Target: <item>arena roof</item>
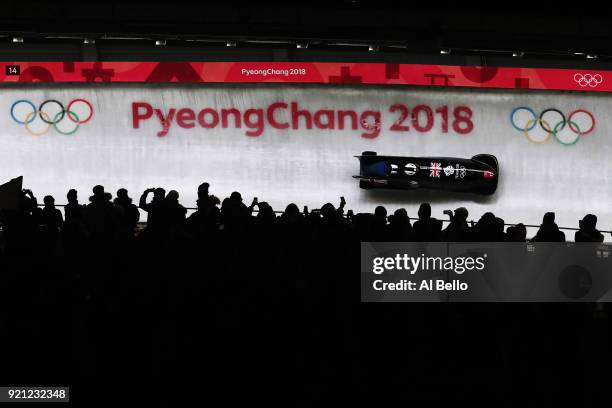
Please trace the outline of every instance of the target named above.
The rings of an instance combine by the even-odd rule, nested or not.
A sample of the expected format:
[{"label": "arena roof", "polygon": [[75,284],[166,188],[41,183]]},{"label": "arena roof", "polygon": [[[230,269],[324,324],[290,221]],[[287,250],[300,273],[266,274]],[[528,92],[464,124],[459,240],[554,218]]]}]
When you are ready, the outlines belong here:
[{"label": "arena roof", "polygon": [[[355,0],[337,1],[312,1],[298,3],[261,1],[248,3],[240,2],[130,1],[54,2],[34,1],[26,2],[10,0],[0,10],[0,47],[13,44],[14,38],[23,39],[25,44],[72,44],[86,40],[115,51],[123,47],[144,60],[142,48],[158,43],[174,48],[176,58],[183,59],[182,49],[192,47],[239,47],[246,59],[270,59],[252,49],[301,50],[299,55],[279,55],[277,59],[317,58],[322,61],[329,60],[331,51],[340,60],[347,58],[371,60],[403,59],[406,54],[434,56],[440,53],[480,58],[462,62],[471,65],[488,65],[492,63],[481,58],[502,59],[521,58],[529,65],[547,65],[546,60],[565,61],[571,65],[612,61],[612,27],[609,23],[611,14],[593,4],[582,8],[552,6],[539,9],[532,4],[514,3],[504,4],[504,9],[493,8],[492,3],[482,4],[471,2],[467,5],[448,7],[441,3],[415,7],[413,2]],[[236,50],[227,50],[228,59],[236,59]],[[224,53],[213,53],[216,60],[224,60]],[[100,59],[109,57],[102,50]],[[153,54],[169,53],[158,49]]]}]

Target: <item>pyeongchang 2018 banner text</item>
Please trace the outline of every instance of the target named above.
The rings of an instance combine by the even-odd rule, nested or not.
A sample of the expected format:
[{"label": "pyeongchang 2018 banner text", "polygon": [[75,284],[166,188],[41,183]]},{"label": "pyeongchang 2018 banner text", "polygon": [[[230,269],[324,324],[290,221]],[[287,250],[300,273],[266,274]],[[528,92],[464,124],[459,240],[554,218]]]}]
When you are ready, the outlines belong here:
[{"label": "pyeongchang 2018 banner text", "polygon": [[222,108],[212,107],[197,108],[187,107],[156,107],[147,102],[133,102],[131,108],[133,129],[140,129],[141,122],[151,120],[160,126],[157,136],[166,136],[173,127],[188,129],[198,128],[215,130],[221,128],[244,129],[244,135],[254,137],[262,135],[267,128],[291,131],[319,130],[358,130],[363,138],[377,138],[383,131],[394,132],[409,132],[412,126],[413,131],[422,133],[431,131],[436,124],[441,133],[449,133],[449,128],[457,134],[467,134],[473,130],[472,111],[468,106],[449,107],[445,105],[431,107],[425,104],[419,104],[413,107],[400,103],[394,103],[386,109],[390,116],[390,123],[383,123],[380,107],[374,107],[359,111],[345,107],[341,108],[328,107],[314,110],[304,107],[297,101],[286,102],[280,101],[261,107],[253,107],[243,110],[233,107]]}]

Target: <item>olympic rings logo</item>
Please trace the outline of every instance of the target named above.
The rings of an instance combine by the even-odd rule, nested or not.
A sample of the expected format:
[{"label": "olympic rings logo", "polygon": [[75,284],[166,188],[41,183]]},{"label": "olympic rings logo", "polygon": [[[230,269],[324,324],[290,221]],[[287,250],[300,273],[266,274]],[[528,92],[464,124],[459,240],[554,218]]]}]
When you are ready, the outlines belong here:
[{"label": "olympic rings logo", "polygon": [[603,82],[603,77],[599,74],[593,74],[595,75],[589,74],[575,73],[573,77],[574,80],[579,86],[584,87],[590,86],[591,87],[596,87]]},{"label": "olympic rings logo", "polygon": [[85,99],[77,98],[70,101],[66,107],[59,101],[54,99],[50,99],[43,101],[37,108],[32,101],[24,99],[17,100],[11,105],[10,114],[13,120],[17,123],[24,126],[29,133],[36,136],[42,135],[48,132],[52,126],[59,133],[65,135],[72,135],[79,129],[81,125],[90,121],[94,112],[92,104]]},{"label": "olympic rings logo", "polygon": [[[528,141],[535,144],[542,144],[548,142],[553,137],[559,143],[563,145],[568,146],[576,144],[581,137],[590,133],[594,130],[596,122],[594,115],[590,112],[584,109],[577,109],[573,111],[566,117],[559,109],[553,108],[549,108],[542,111],[540,115],[536,115],[535,111],[529,107],[521,106],[513,109],[510,115],[510,120],[513,128],[520,132],[523,132]],[[530,132],[538,125],[546,134],[545,138],[541,139],[534,138]],[[565,140],[558,135],[566,128],[576,135],[569,140]],[[523,119],[519,125],[516,119],[518,112],[526,112],[532,117],[529,119]],[[559,120],[552,126],[550,119],[546,119],[546,115],[550,116],[551,112],[559,116]],[[585,126],[585,120],[579,121],[576,116],[581,114],[586,121],[591,123]]]}]

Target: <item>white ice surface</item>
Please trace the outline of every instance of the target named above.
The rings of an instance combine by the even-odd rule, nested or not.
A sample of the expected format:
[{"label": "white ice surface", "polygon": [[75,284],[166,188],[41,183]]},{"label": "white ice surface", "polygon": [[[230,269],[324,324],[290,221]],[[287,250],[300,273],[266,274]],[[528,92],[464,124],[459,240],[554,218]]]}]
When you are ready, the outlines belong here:
[{"label": "white ice surface", "polygon": [[[327,201],[336,204],[343,195],[354,212],[373,211],[375,205],[385,205],[390,212],[404,206],[413,217],[420,202],[430,201],[434,215],[443,219],[442,210],[465,206],[470,212],[470,219],[477,220],[483,212],[492,211],[509,223],[539,224],[545,211],[554,210],[559,226],[576,227],[579,219],[589,212],[598,215],[600,229],[612,229],[611,134],[612,96],[571,93],[429,89],[423,88],[300,86],[273,85],[253,86],[200,85],[196,86],[93,85],[55,86],[30,84],[0,88],[0,144],[0,181],[23,174],[26,187],[31,188],[41,200],[45,194],[54,194],[57,203],[64,203],[68,188],[78,188],[81,202],[86,202],[93,185],[102,184],[113,193],[120,187],[127,188],[136,201],[144,188],[160,186],[179,191],[183,205],[195,206],[197,184],[208,180],[213,194],[223,197],[239,190],[247,203],[255,196],[281,211],[290,202],[317,208]],[[154,117],[143,123],[140,129],[132,129],[131,102],[145,101],[159,108],[181,107],[204,108],[264,108],[277,101],[296,102],[312,111],[323,108],[383,111],[383,128],[379,137],[372,139],[361,138],[361,130],[277,130],[268,126],[260,137],[246,137],[243,129],[182,129],[174,124],[166,137],[156,137],[161,125]],[[363,191],[351,176],[358,173],[358,161],[353,156],[365,150],[397,155],[470,157],[479,153],[493,154],[499,158],[501,171],[498,192],[492,197],[428,191]],[[509,114],[516,106],[530,106],[538,113],[547,108],[558,108],[566,114],[577,108],[588,109],[596,117],[596,129],[573,146],[564,146],[553,141],[539,145],[529,143],[521,133],[511,127]],[[10,107],[17,99],[28,99],[37,104],[46,99],[57,99],[65,103],[75,98],[86,98],[94,104],[95,116],[72,136],[61,136],[52,129],[44,136],[32,136],[10,117]],[[395,103],[405,103],[409,108],[421,103],[434,107],[467,105],[473,110],[474,131],[469,134],[442,133],[438,115],[432,131],[399,133],[387,130],[399,115],[388,113],[388,107]],[[277,120],[290,120],[287,115],[278,114]],[[520,111],[516,119],[526,121]],[[567,130],[559,136],[571,137]],[[575,120],[587,120],[579,114]],[[534,138],[543,136],[535,131]]]}]

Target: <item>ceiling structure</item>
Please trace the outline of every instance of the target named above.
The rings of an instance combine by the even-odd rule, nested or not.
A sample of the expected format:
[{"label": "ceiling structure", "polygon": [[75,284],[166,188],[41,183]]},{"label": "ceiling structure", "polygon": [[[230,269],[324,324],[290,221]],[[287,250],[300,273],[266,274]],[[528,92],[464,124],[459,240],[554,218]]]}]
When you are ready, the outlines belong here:
[{"label": "ceiling structure", "polygon": [[0,10],[0,54],[4,60],[19,58],[25,59],[143,60],[156,59],[226,60],[340,60],[448,63],[474,65],[583,66],[605,68],[612,65],[612,16],[595,7],[563,7],[535,8],[522,3],[503,10],[475,3],[470,6],[449,8],[434,2],[429,6],[415,6],[409,2],[371,1],[362,0],[301,2],[295,5],[284,2],[235,2],[133,1],[51,2],[6,0]]}]

